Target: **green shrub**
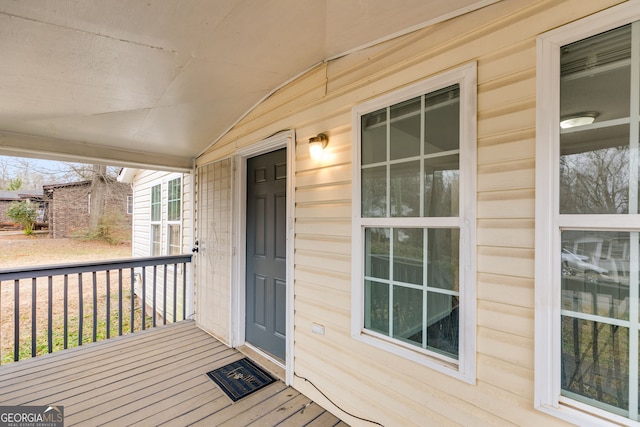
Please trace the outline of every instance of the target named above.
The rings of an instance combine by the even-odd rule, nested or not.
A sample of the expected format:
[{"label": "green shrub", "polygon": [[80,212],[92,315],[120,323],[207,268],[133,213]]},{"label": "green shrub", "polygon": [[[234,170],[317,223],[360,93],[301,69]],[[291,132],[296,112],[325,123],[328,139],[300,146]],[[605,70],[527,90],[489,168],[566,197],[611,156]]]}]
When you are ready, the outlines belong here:
[{"label": "green shrub", "polygon": [[33,232],[33,228],[38,215],[37,207],[28,201],[22,201],[20,202],[12,202],[7,210],[7,216],[15,222],[20,224],[25,234],[30,236]]}]

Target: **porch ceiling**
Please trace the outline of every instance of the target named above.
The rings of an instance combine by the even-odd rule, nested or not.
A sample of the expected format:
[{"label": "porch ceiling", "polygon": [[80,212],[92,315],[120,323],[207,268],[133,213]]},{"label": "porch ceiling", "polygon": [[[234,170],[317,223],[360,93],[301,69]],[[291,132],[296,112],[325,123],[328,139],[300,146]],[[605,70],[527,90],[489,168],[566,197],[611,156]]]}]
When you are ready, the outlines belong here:
[{"label": "porch ceiling", "polygon": [[316,64],[378,41],[482,7],[498,0],[324,0],[225,0],[139,0],[117,1],[81,0],[0,0],[0,155],[6,155],[95,162],[115,165],[180,170],[190,168],[195,157],[218,139],[257,104],[285,82]]}]

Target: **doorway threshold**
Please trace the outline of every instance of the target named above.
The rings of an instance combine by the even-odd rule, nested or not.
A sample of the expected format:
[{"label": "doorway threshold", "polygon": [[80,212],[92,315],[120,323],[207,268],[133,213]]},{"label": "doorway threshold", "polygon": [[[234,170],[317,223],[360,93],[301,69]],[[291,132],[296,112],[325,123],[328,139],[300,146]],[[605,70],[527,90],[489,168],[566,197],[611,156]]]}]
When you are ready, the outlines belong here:
[{"label": "doorway threshold", "polygon": [[286,383],[286,368],[284,362],[245,342],[245,345],[235,348],[256,363],[276,378]]}]

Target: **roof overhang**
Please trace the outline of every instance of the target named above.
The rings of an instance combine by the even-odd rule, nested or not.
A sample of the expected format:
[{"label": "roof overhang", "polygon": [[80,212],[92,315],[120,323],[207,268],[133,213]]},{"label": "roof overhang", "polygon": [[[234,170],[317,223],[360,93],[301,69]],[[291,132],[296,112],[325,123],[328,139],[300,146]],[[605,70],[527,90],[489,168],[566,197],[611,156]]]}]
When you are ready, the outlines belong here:
[{"label": "roof overhang", "polygon": [[327,0],[229,1],[185,0],[120,1],[58,0],[54,2],[0,0],[0,94],[0,155],[7,155],[179,171],[192,170],[195,158],[228,131],[240,118],[293,77],[322,62],[494,3],[499,0],[409,0],[385,1]]}]

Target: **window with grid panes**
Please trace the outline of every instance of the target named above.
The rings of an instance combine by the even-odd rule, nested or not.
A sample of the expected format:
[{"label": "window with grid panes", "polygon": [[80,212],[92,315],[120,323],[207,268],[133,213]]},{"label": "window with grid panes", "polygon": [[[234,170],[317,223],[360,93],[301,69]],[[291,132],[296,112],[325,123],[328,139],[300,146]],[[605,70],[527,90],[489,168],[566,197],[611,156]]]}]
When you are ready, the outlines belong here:
[{"label": "window with grid panes", "polygon": [[[546,142],[539,141],[538,194],[549,188],[549,194],[537,197],[537,215],[542,218],[552,208],[551,220],[538,222],[538,272],[536,285],[546,304],[538,310],[538,328],[552,332],[539,337],[537,341],[539,380],[549,384],[537,384],[540,400],[559,415],[578,409],[593,417],[592,422],[605,419],[625,424],[639,420],[639,305],[638,290],[640,266],[639,166],[640,108],[640,21],[616,24],[599,21],[608,27],[594,34],[594,26],[585,23],[575,27],[578,40],[563,42],[574,37],[570,31],[551,36],[542,45],[550,52],[540,60],[558,61],[558,68],[546,68],[538,84],[556,81],[560,92],[548,102],[557,102],[556,107],[548,109],[542,117],[541,134],[547,130],[553,136]],[[618,10],[621,20],[628,22],[630,14]]]},{"label": "window with grid panes", "polygon": [[[461,270],[466,261],[471,261],[474,248],[462,245],[463,240],[470,244],[475,221],[470,221],[474,214],[475,114],[475,64],[358,106],[353,111],[358,144],[356,156],[358,175],[353,177],[358,186],[359,212],[354,220],[355,250],[362,257],[356,261],[358,273],[354,289],[361,299],[355,311],[354,334],[373,343],[377,341],[399,353],[427,361],[429,357],[466,374],[473,370],[464,364],[474,358],[466,350],[474,348],[474,331],[467,330],[474,303],[465,299],[472,285],[472,274]],[[462,348],[466,346],[465,353],[461,360]]]}]

